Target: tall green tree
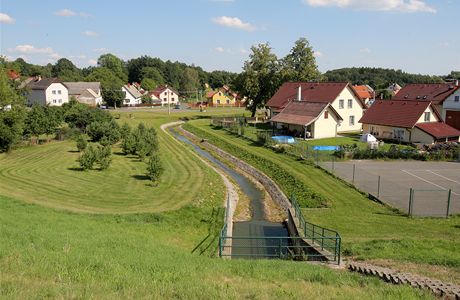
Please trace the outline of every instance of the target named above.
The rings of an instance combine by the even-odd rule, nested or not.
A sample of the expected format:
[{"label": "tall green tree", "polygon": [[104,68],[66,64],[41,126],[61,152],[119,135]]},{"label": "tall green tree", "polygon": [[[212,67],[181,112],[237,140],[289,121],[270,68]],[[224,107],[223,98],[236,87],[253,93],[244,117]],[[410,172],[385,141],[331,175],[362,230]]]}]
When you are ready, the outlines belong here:
[{"label": "tall green tree", "polygon": [[6,72],[3,66],[0,66],[0,152],[8,151],[14,147],[20,140],[22,136],[24,127],[24,122],[26,114],[25,107],[25,100],[21,93],[16,89],[14,83],[8,79]]},{"label": "tall green tree", "polygon": [[243,71],[239,79],[239,88],[238,88],[242,95],[248,97],[247,105],[247,109],[251,111],[251,115],[254,116],[257,109],[264,107],[266,102],[271,98],[278,88],[280,83],[279,72],[279,65],[278,60],[268,43],[260,44],[251,47],[251,53],[248,60],[244,63]]},{"label": "tall green tree", "polygon": [[185,91],[192,91],[199,88],[200,86],[200,80],[198,71],[192,68],[187,67],[184,71],[181,78],[180,85],[180,90]]},{"label": "tall green tree", "polygon": [[301,38],[296,41],[294,46],[286,57],[281,60],[281,74],[283,82],[286,81],[304,81],[321,80],[321,73],[319,72],[313,50],[306,38]]},{"label": "tall green tree", "polygon": [[57,77],[64,81],[81,81],[83,78],[80,69],[79,69],[69,60],[65,58],[60,58],[52,68],[52,76]]},{"label": "tall green tree", "polygon": [[104,54],[100,56],[97,62],[98,66],[106,68],[110,70],[120,79],[125,83],[128,79],[128,75],[125,66],[124,62],[121,59],[114,55],[109,53],[110,54]]}]

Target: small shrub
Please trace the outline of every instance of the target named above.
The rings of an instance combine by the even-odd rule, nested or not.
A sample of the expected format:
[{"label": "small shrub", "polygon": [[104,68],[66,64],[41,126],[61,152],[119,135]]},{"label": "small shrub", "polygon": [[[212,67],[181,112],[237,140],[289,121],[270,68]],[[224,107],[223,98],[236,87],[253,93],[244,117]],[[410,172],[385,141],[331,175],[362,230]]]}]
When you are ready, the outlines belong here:
[{"label": "small shrub", "polygon": [[111,153],[111,149],[110,146],[105,146],[101,147],[99,146],[97,150],[97,157],[96,162],[98,163],[101,170],[107,170],[110,165],[112,161]]},{"label": "small shrub", "polygon": [[157,184],[159,179],[161,176],[164,170],[161,160],[158,154],[156,154],[151,156],[147,162],[147,175],[154,184]]},{"label": "small shrub", "polygon": [[86,149],[87,145],[88,144],[86,139],[81,135],[77,138],[76,142],[76,146],[79,152],[81,152]]},{"label": "small shrub", "polygon": [[81,155],[78,161],[79,161],[80,165],[83,170],[91,170],[96,162],[98,157],[97,150],[90,144],[89,144]]}]

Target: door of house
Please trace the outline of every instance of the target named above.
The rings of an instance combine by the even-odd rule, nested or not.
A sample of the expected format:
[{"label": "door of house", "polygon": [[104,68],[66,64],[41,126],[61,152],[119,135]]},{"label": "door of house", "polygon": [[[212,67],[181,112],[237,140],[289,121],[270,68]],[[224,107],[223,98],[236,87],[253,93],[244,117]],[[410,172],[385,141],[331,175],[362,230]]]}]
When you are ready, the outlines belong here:
[{"label": "door of house", "polygon": [[447,110],[446,113],[446,123],[451,126],[459,130],[460,130],[460,111],[453,111]]}]

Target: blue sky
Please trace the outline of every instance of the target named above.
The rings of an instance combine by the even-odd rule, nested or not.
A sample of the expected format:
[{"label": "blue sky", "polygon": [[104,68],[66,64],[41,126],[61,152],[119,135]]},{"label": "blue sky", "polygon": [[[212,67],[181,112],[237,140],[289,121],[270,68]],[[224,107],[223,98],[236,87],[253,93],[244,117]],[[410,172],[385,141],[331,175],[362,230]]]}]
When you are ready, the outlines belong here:
[{"label": "blue sky", "polygon": [[30,62],[40,64],[53,63],[60,57],[70,58],[77,66],[94,65],[100,54],[110,52],[126,60],[143,55],[198,65],[209,71],[219,69],[240,72],[252,45],[269,42],[278,57],[285,56],[298,38],[306,36],[315,51],[320,71],[353,66],[371,66],[401,69],[408,72],[445,75],[452,70],[460,70],[460,40],[458,18],[460,11],[460,0],[168,0],[139,0],[135,1],[101,0],[0,0],[0,53],[10,59],[22,57]]}]

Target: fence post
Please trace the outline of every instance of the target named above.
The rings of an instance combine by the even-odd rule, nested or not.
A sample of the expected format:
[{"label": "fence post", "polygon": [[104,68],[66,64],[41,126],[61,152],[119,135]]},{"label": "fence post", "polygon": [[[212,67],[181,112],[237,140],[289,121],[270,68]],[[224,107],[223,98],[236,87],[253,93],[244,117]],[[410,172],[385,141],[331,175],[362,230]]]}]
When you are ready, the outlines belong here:
[{"label": "fence post", "polygon": [[335,158],[333,154],[332,157],[332,172],[334,173],[335,168],[334,164]]},{"label": "fence post", "polygon": [[446,218],[449,218],[450,209],[451,197],[451,193],[452,193],[451,189],[449,189],[448,194],[447,208],[446,213]]},{"label": "fence post", "polygon": [[306,228],[306,223],[305,220],[303,226],[304,224],[304,237],[308,236],[307,235]]},{"label": "fence post", "polygon": [[413,198],[414,192],[413,188],[410,188],[409,206],[408,211],[409,216],[412,216],[413,202]]},{"label": "fence post", "polygon": [[380,199],[380,189],[381,177],[379,174],[378,178],[378,182],[377,193],[377,199]]},{"label": "fence post", "polygon": [[356,166],[354,163],[353,168],[352,183],[354,186],[355,178],[355,172]]},{"label": "fence post", "polygon": [[279,243],[278,244],[279,256],[280,260],[282,258],[281,249],[281,240],[282,242],[281,238],[278,239]]},{"label": "fence post", "polygon": [[313,223],[312,232],[312,243],[316,242],[314,241],[315,235],[315,226]]},{"label": "fence post", "polygon": [[[340,235],[339,237],[337,233],[336,235],[336,249],[338,249],[338,265],[340,265],[341,253],[341,240]],[[337,248],[337,244],[338,242],[338,246]]]},{"label": "fence post", "polygon": [[324,250],[324,226],[322,229],[322,233],[321,246],[321,250]]},{"label": "fence post", "polygon": [[220,234],[219,237],[219,257],[222,257],[222,234]]}]

